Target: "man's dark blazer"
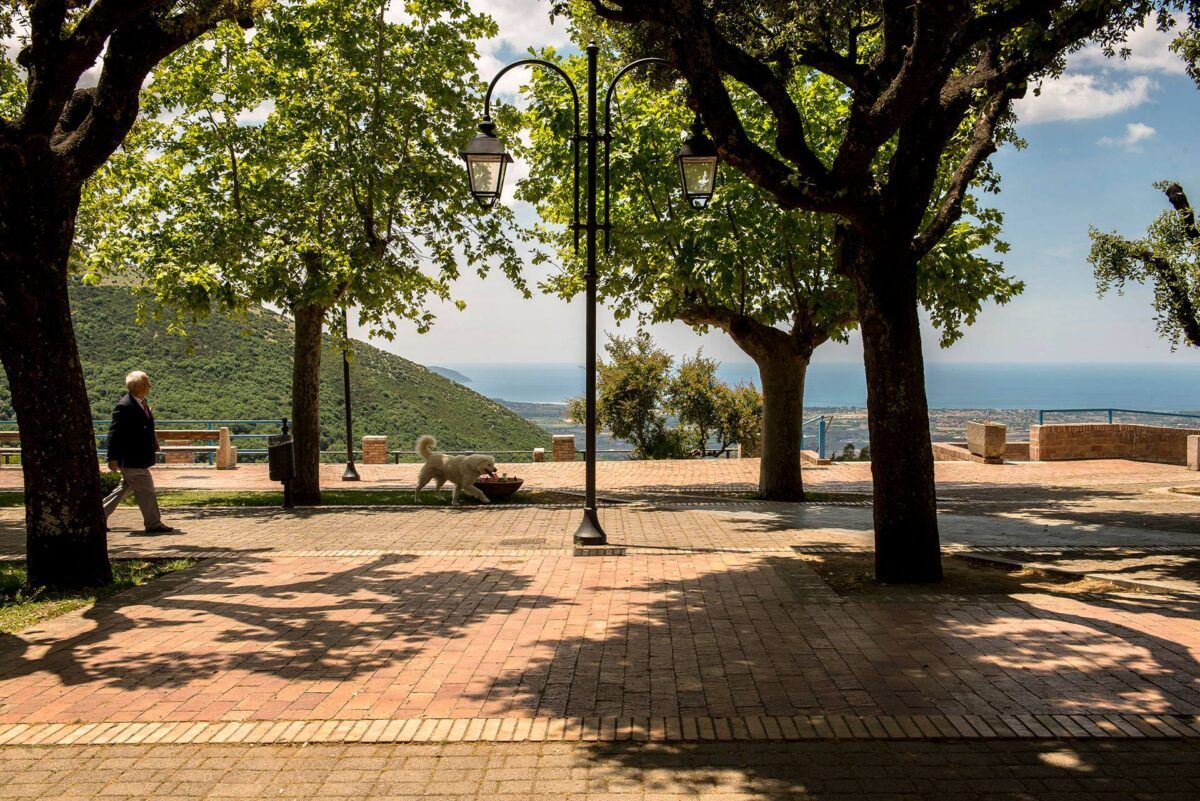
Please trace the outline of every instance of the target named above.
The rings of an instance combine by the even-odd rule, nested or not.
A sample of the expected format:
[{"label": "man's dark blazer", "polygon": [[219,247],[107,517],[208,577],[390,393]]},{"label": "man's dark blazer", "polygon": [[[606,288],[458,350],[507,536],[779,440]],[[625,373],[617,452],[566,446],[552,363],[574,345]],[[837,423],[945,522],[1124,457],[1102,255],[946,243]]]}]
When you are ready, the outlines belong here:
[{"label": "man's dark blazer", "polygon": [[155,464],[159,445],[156,437],[153,415],[145,412],[142,407],[130,394],[126,394],[120,400],[114,409],[108,437],[108,446],[107,457],[108,461],[117,461],[120,467],[141,468],[148,468]]}]

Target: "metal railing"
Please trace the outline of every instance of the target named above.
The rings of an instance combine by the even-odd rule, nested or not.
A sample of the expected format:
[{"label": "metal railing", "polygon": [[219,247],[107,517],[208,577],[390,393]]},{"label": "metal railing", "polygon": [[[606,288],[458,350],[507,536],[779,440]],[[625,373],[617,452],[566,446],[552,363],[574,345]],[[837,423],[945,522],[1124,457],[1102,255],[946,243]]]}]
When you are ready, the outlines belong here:
[{"label": "metal railing", "polygon": [[1136,410],[1116,408],[1075,408],[1071,409],[1038,409],[1038,425],[1044,425],[1045,414],[1106,414],[1108,424],[1114,424],[1115,415],[1122,414],[1144,415],[1166,417],[1192,419],[1200,420],[1200,414],[1195,414],[1179,412],[1168,412],[1145,410]]},{"label": "metal railing", "polygon": [[[212,431],[215,440],[221,427],[231,427],[272,426],[276,429],[270,432],[254,433],[230,433],[231,440],[255,440],[264,441],[269,435],[277,433],[281,424],[287,418],[266,419],[155,419],[156,428],[172,428],[202,431]],[[102,446],[107,436],[107,429],[112,421],[104,419],[92,419],[94,436],[98,444],[98,455],[107,456],[107,448]],[[239,455],[254,456],[264,456],[268,451],[264,448],[239,448]],[[5,426],[17,427],[17,420],[0,420],[0,427]],[[214,459],[214,454],[207,454],[210,464]]]},{"label": "metal railing", "polygon": [[826,446],[826,435],[833,418],[828,418],[824,415],[820,415],[802,423],[801,432],[801,449],[805,450],[805,442],[804,429],[814,423],[818,425],[817,436],[817,452],[820,458],[825,458]]}]

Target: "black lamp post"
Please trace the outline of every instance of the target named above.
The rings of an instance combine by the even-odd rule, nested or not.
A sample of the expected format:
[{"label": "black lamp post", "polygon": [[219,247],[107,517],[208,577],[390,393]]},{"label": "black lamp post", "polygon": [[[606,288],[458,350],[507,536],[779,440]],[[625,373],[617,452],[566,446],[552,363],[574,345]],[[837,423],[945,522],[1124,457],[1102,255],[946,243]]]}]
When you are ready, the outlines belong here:
[{"label": "black lamp post", "polygon": [[[586,391],[585,502],[583,520],[573,536],[576,545],[603,545],[608,541],[598,518],[595,493],[596,475],[596,380],[597,232],[604,230],[606,241],[610,230],[608,202],[612,99],[618,82],[627,72],[642,65],[670,63],[661,58],[646,58],[633,61],[619,70],[608,85],[605,97],[605,128],[599,131],[597,123],[597,68],[598,46],[591,42],[585,49],[587,57],[587,132],[581,134],[579,93],[573,81],[561,67],[547,60],[532,58],[519,60],[502,68],[491,81],[484,99],[484,114],[476,135],[460,154],[465,161],[472,195],[484,208],[491,208],[501,195],[506,167],[512,160],[495,134],[495,125],[490,116],[490,107],[493,90],[502,76],[518,66],[535,65],[548,68],[563,78],[571,92],[574,109],[574,126],[571,138],[574,161],[574,212],[572,228],[577,248],[579,231],[585,234],[586,270]],[[711,198],[715,183],[717,156],[715,147],[704,134],[701,120],[697,114],[690,138],[684,142],[677,156],[685,198],[694,206],[701,207]],[[604,223],[597,222],[597,170],[601,143],[604,147]],[[586,143],[585,213],[581,221],[579,183],[580,142]]]},{"label": "black lamp post", "polygon": [[350,376],[350,367],[348,357],[349,342],[348,321],[347,311],[344,307],[342,311],[344,335],[342,354],[343,360],[344,395],[347,455],[347,462],[345,470],[341,478],[344,481],[359,481],[360,477],[355,467],[353,455],[353,435],[351,405]]}]

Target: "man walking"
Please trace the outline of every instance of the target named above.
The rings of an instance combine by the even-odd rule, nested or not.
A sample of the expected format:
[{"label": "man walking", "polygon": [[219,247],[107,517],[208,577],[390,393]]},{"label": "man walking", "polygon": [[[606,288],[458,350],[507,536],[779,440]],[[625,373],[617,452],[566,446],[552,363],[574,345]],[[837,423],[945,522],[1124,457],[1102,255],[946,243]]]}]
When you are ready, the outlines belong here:
[{"label": "man walking", "polygon": [[115,407],[108,437],[108,467],[111,472],[121,471],[123,481],[103,502],[104,512],[107,519],[128,493],[132,491],[142,514],[146,533],[163,533],[175,530],[162,523],[150,466],[155,464],[159,447],[155,432],[154,418],[146,399],[151,386],[146,372],[134,371],[126,376],[127,394],[123,396]]}]

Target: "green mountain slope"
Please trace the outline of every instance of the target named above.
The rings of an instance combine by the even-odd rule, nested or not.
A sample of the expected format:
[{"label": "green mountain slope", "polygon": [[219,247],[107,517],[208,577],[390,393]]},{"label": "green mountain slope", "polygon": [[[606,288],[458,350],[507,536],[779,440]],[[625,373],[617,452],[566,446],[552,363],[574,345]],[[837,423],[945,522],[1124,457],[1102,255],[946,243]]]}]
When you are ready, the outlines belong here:
[{"label": "green mountain slope", "polygon": [[[144,369],[154,383],[150,399],[158,419],[275,419],[290,415],[292,323],[264,309],[239,320],[216,318],[189,324],[187,337],[168,334],[165,322],[135,322],[135,301],[128,290],[116,286],[74,287],[72,297],[75,325],[95,419],[109,419],[113,405],[124,392],[124,375],[133,369]],[[547,432],[492,401],[417,364],[362,342],[355,342],[351,368],[356,449],[363,434],[387,434],[390,449],[410,449],[418,436],[427,432],[438,437],[440,448],[448,450],[526,450],[551,444]],[[323,356],[321,390],[322,448],[344,448],[343,390],[340,349],[327,347]],[[7,382],[0,376],[0,419],[14,418]],[[47,387],[47,396],[53,398],[53,387]]]}]

